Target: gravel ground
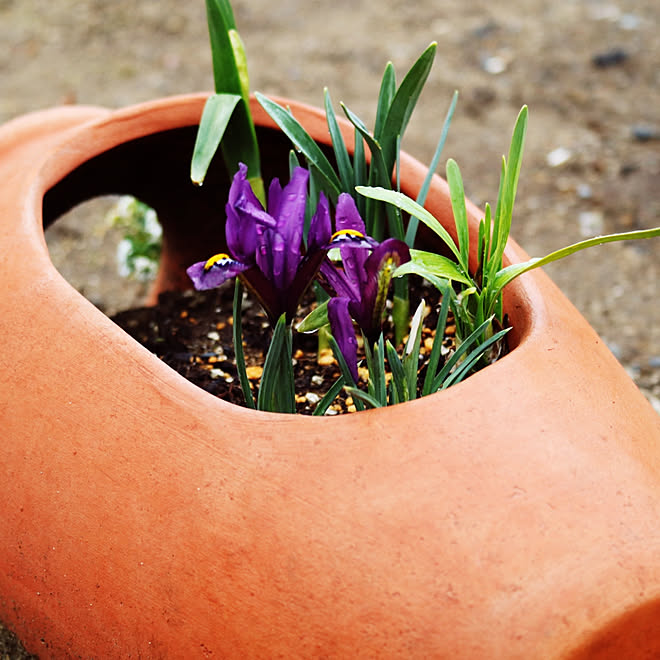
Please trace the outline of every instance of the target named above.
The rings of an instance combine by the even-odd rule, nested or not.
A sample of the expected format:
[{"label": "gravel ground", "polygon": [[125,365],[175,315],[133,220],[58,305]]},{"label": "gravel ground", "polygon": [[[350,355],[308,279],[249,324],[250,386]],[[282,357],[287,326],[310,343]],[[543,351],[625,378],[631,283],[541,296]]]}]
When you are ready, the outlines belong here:
[{"label": "gravel ground", "polygon": [[[530,106],[530,126],[512,235],[533,255],[539,255],[593,234],[660,225],[660,38],[657,30],[660,8],[656,0],[543,0],[397,3],[385,0],[357,5],[348,1],[282,0],[275,5],[261,0],[234,0],[236,19],[247,47],[253,88],[321,105],[323,86],[329,86],[335,105],[342,100],[371,124],[380,77],[388,58],[403,73],[428,43],[437,39],[440,53],[403,148],[428,162],[453,90],[459,89],[460,101],[445,152],[460,163],[469,196],[477,203],[496,200],[500,155],[505,152],[515,116],[523,102]],[[0,0],[0,122],[27,112],[68,102],[118,107],[166,95],[211,89],[212,79],[203,0],[185,3],[174,0]],[[545,269],[598,331],[660,413],[660,240],[598,248]],[[142,287],[119,279],[114,261],[116,239],[103,220],[109,201],[103,200],[87,204],[51,228],[48,238],[54,262],[75,287],[108,311],[131,306],[144,293]]]}]

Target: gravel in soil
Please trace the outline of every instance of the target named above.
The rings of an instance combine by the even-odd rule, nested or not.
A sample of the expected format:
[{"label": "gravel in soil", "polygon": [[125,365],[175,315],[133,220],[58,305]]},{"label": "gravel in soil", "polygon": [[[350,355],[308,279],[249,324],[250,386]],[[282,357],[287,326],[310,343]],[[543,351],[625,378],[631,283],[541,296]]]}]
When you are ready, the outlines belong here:
[{"label": "gravel in soil", "polygon": [[[232,304],[234,292],[233,283],[228,283],[217,289],[205,291],[168,292],[161,294],[157,305],[126,310],[111,317],[113,321],[172,368],[196,385],[221,399],[239,405],[246,405],[239,381],[233,346]],[[316,406],[340,375],[340,371],[330,349],[319,350],[317,333],[303,334],[293,331],[293,357],[297,414],[313,414]],[[260,306],[244,296],[242,318],[246,369],[253,394],[256,398],[271,334],[269,321]],[[422,296],[427,304],[423,339],[420,351],[421,356],[429,354],[434,339],[433,334],[437,317],[438,293],[431,289],[425,288],[411,292],[411,308],[416,307]],[[341,391],[326,413],[331,415],[357,411],[352,398]],[[453,347],[453,325],[450,317],[443,340],[445,357]],[[309,296],[303,302],[294,325],[312,310],[313,299]],[[361,367],[359,387],[366,390],[368,371]],[[390,325],[386,323],[383,330],[394,344]],[[420,370],[424,369],[425,362],[423,357]]]}]

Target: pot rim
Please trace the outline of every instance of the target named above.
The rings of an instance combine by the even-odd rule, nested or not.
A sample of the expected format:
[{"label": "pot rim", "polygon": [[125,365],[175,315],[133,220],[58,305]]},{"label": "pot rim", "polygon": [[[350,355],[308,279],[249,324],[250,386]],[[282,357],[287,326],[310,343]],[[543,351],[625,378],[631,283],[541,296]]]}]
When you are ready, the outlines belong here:
[{"label": "pot rim", "polygon": [[[110,112],[85,124],[48,156],[40,166],[30,193],[28,204],[31,209],[33,238],[31,260],[47,260],[49,268],[56,270],[50,259],[43,234],[42,208],[44,195],[71,172],[93,158],[123,143],[174,129],[198,125],[207,93],[198,93],[173,96],[142,103]],[[507,370],[507,365],[514,354],[524,361],[527,350],[534,350],[545,341],[552,325],[549,318],[544,297],[554,286],[543,272],[536,271],[526,274],[510,283],[504,291],[504,305],[513,325],[508,340],[513,347],[509,353],[490,366],[451,388],[456,391],[468,388],[475,378],[482,379],[494,375],[494,371]],[[304,115],[306,127],[315,138],[327,134],[324,112],[318,108],[279,97],[271,97],[276,101],[292,108],[295,114]],[[422,180],[427,168],[404,151],[401,155],[402,181],[408,176]],[[505,250],[505,263],[515,263],[530,258],[514,240],[510,239]],[[252,98],[252,109],[256,124],[277,130],[276,125],[259,104]],[[446,181],[436,174],[433,188],[429,195],[427,206],[447,190]],[[466,199],[472,232],[476,232],[477,223],[484,213]],[[149,353],[140,357],[144,368],[153,368],[162,362]],[[340,123],[350,150],[353,140],[352,127],[343,119]],[[205,398],[209,398],[217,404],[226,405],[214,396],[200,390]],[[101,311],[93,308],[98,320],[109,320]],[[392,414],[389,407],[369,414]],[[434,397],[446,397],[448,391],[442,391],[429,396]],[[111,322],[117,333],[126,334]],[[410,196],[417,192],[404,189]],[[256,410],[258,414],[272,415]],[[473,236],[472,247],[477,243]],[[139,343],[129,337],[131,343]]]}]

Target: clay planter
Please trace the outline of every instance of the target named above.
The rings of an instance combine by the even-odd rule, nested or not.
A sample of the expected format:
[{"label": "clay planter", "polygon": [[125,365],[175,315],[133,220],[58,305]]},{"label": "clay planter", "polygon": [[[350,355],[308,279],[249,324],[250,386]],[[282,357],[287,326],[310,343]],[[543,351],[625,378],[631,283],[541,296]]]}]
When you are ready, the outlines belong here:
[{"label": "clay planter", "polygon": [[[660,420],[592,329],[542,272],[527,274],[507,288],[504,303],[514,327],[513,351],[494,365],[445,392],[389,409],[321,419],[252,412],[223,402],[198,389],[136,343],[61,278],[49,260],[41,225],[75,202],[103,192],[133,193],[156,208],[164,225],[165,250],[159,288],[181,285],[184,266],[220,247],[225,173],[218,167],[201,190],[188,184],[189,157],[204,97],[173,98],[116,112],[90,108],[65,108],[22,118],[0,129],[0,414],[2,421],[0,500],[0,616],[40,657],[129,658],[235,657],[510,658],[651,658],[660,655]],[[261,130],[269,178],[286,165],[287,140],[270,128]],[[450,207],[444,182],[436,178],[427,207],[451,227]],[[321,112],[291,103],[295,114],[318,139],[328,141]],[[402,160],[405,192],[414,195],[425,170],[408,156]],[[515,262],[527,256],[511,241],[505,258]],[[258,106],[253,107],[259,126],[272,126]]]}]

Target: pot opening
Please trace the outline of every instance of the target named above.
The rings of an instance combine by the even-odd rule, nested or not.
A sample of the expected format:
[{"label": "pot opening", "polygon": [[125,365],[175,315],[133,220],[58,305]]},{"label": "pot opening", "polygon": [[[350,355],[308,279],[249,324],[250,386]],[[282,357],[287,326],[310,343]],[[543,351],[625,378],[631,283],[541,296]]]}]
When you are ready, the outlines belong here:
[{"label": "pot opening", "polygon": [[[44,195],[43,216],[51,258],[62,275],[80,292],[115,321],[121,327],[184,376],[207,391],[238,404],[244,403],[237,376],[228,366],[233,357],[231,305],[233,286],[206,292],[194,292],[185,270],[190,264],[226,250],[224,231],[224,208],[228,193],[228,176],[221,158],[214,159],[202,188],[190,183],[189,165],[196,134],[195,125],[157,133],[129,141],[100,154],[79,165]],[[303,358],[303,352],[314,353],[318,345],[315,337],[308,342],[302,334],[293,356],[307,377],[296,400],[298,412],[310,412],[337,377],[338,368],[330,353],[327,364]],[[269,340],[268,323],[258,304],[247,297],[244,302],[244,336],[257,336],[256,358],[246,357],[251,387],[258,383]],[[283,182],[288,181],[289,140],[276,130],[258,128],[265,182],[277,176]],[[440,295],[432,286],[416,290],[417,300],[423,297],[430,309],[437,311]],[[424,226],[418,234],[420,246],[440,252],[441,246]],[[344,396],[335,412],[353,411],[351,397]],[[515,347],[520,333],[510,333],[509,351]],[[150,262],[159,255],[158,273]],[[423,336],[422,343],[432,341],[432,336]],[[324,149],[332,161],[331,149]]]}]

